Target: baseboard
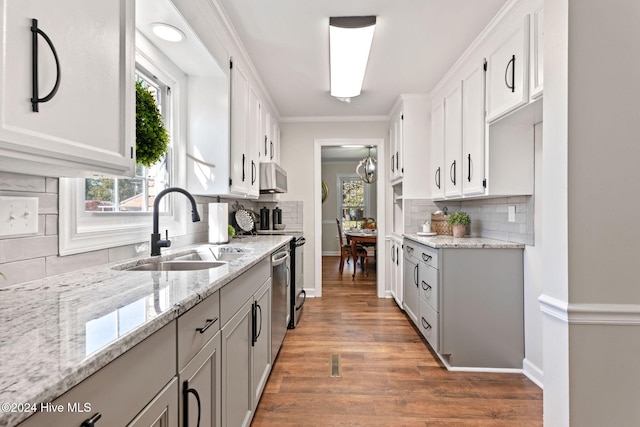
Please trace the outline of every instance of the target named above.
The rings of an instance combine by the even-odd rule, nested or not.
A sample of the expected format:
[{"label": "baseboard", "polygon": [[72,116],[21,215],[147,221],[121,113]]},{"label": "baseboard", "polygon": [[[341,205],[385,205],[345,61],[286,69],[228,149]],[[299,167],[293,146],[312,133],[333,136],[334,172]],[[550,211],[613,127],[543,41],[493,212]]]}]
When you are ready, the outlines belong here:
[{"label": "baseboard", "polygon": [[539,387],[544,390],[543,384],[544,376],[543,370],[525,358],[523,361],[523,374],[526,376]]},{"label": "baseboard", "polygon": [[323,251],[322,254],[322,256],[340,256],[341,253],[340,252],[332,251]]}]

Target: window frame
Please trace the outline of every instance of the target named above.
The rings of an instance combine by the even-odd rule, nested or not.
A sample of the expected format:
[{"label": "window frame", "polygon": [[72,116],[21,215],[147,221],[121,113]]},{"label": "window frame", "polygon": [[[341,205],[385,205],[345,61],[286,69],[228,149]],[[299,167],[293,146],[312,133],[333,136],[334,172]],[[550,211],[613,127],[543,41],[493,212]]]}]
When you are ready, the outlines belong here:
[{"label": "window frame", "polygon": [[[342,230],[346,229],[345,228],[344,223],[342,197],[343,195],[342,190],[343,182],[346,180],[362,180],[357,174],[353,173],[354,174],[336,174],[336,190],[337,212],[337,218],[340,218]],[[363,198],[364,216],[367,217],[371,217],[370,206],[370,189],[369,184],[363,183],[364,199]]]},{"label": "window frame", "polygon": [[[133,244],[147,243],[135,249],[141,252],[147,251],[152,227],[152,212],[125,212],[109,213],[103,212],[93,215],[84,215],[84,178],[59,178],[59,256],[68,255]],[[171,101],[172,125],[170,131],[173,150],[169,171],[171,175],[170,181],[172,186],[184,187],[186,183],[186,172],[184,168],[186,152],[186,98],[180,95],[186,90],[187,76],[140,33],[136,32],[136,67],[156,76],[171,88]],[[161,214],[160,226],[163,230],[167,229],[171,236],[179,236],[187,233],[187,200],[175,203],[169,194],[169,212]]]}]

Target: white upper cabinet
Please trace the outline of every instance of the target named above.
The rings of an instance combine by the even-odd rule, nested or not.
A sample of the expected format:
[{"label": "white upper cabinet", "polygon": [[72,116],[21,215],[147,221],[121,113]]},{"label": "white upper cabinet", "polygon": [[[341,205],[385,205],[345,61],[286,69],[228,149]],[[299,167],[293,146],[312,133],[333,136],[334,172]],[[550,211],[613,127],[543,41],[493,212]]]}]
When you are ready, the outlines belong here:
[{"label": "white upper cabinet", "polygon": [[[135,169],[135,152],[134,31],[134,2],[123,0],[106,0],[98,2],[79,0],[50,1],[46,0],[24,0],[18,1],[0,0],[0,41],[3,50],[0,63],[0,170],[41,175],[70,176],[86,176],[94,173],[133,176]],[[32,61],[33,50],[37,48],[37,61]],[[49,100],[36,103],[31,102],[33,98]]]},{"label": "white upper cabinet", "polygon": [[543,7],[542,5],[532,13],[532,28],[531,35],[532,39],[531,44],[531,60],[530,87],[531,99],[536,99],[542,96],[544,79],[543,78],[544,50],[544,18]]},{"label": "white upper cabinet", "polygon": [[248,158],[247,159],[250,169],[250,178],[248,191],[248,195],[252,198],[257,198],[259,195],[259,156],[261,135],[260,134],[260,125],[261,119],[260,115],[261,109],[261,101],[254,87],[250,85],[249,90],[248,124],[247,131],[247,144],[246,149]]},{"label": "white upper cabinet", "polygon": [[461,162],[462,152],[462,86],[458,84],[445,96],[444,103],[444,161],[443,180],[445,197],[458,197],[462,195],[462,184],[461,180],[462,172],[462,166]]},{"label": "white upper cabinet", "polygon": [[481,64],[471,70],[469,74],[465,76],[462,82],[462,160],[462,192],[465,196],[470,195],[479,195],[484,194],[485,162],[485,63],[484,59]]},{"label": "white upper cabinet", "polygon": [[522,20],[518,20],[515,24],[505,28],[497,45],[489,54],[487,58],[487,121],[491,122],[511,112],[529,101],[528,89],[529,49],[529,17],[527,14]]},{"label": "white upper cabinet", "polygon": [[230,131],[231,143],[231,158],[230,191],[234,194],[247,194],[251,177],[250,176],[250,166],[247,153],[247,137],[249,109],[249,81],[247,76],[237,63],[234,63],[231,68],[231,127]]},{"label": "white upper cabinet", "polygon": [[431,185],[431,197],[435,199],[444,198],[444,184],[442,180],[443,176],[444,154],[444,124],[445,120],[444,113],[444,99],[434,105],[431,114],[431,177],[430,181]]},{"label": "white upper cabinet", "polygon": [[390,127],[390,168],[389,166],[390,180],[394,182],[402,178],[403,173],[402,159],[403,133],[403,115],[402,108],[393,115]]}]

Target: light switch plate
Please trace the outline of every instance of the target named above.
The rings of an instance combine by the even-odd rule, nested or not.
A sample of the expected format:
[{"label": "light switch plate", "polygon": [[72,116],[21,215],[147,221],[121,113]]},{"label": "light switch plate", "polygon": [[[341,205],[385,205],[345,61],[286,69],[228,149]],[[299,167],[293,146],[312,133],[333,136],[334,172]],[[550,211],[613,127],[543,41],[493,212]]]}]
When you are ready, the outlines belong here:
[{"label": "light switch plate", "polygon": [[34,234],[38,232],[38,197],[26,197],[0,196],[0,237]]},{"label": "light switch plate", "polygon": [[516,206],[514,205],[508,205],[508,222],[515,222],[516,218]]}]

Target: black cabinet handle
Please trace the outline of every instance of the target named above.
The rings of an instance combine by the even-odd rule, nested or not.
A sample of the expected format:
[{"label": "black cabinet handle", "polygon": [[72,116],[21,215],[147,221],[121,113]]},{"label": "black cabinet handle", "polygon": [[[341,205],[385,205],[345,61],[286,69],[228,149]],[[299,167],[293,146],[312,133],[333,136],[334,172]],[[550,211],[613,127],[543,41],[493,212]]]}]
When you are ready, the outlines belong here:
[{"label": "black cabinet handle", "polygon": [[255,303],[257,311],[259,311],[260,325],[257,332],[255,339],[256,343],[259,337],[260,337],[263,323],[262,316],[262,310],[260,305],[257,302]]},{"label": "black cabinet handle", "polygon": [[396,158],[395,156],[396,164],[396,171],[400,171],[399,164],[399,153],[400,152],[396,151]]},{"label": "black cabinet handle", "polygon": [[272,160],[274,156],[274,145],[272,141],[270,141],[270,160]]},{"label": "black cabinet handle", "polygon": [[391,257],[392,263],[395,263],[395,255],[396,251],[395,250],[395,246],[392,246],[391,251]]},{"label": "black cabinet handle", "polygon": [[430,291],[432,288],[429,284],[424,281],[421,281],[423,290],[428,291]]},{"label": "black cabinet handle", "polygon": [[246,157],[244,153],[242,156],[242,180],[244,183],[245,179],[245,167]]},{"label": "black cabinet handle", "polygon": [[414,249],[414,248],[408,245],[407,246],[407,251],[409,254],[413,253]]},{"label": "black cabinet handle", "polygon": [[396,264],[398,267],[399,263],[399,248],[400,247],[396,246]]},{"label": "black cabinet handle", "polygon": [[441,173],[441,169],[439,166],[436,170],[434,178],[435,178],[435,183],[438,189],[442,188],[441,187],[441,179],[440,177]]},{"label": "black cabinet handle", "polygon": [[468,157],[468,182],[471,182],[471,155],[469,152]]},{"label": "black cabinet handle", "polygon": [[95,423],[101,418],[101,414],[98,412],[90,417],[90,418],[82,422],[81,426],[79,427],[95,427]]},{"label": "black cabinet handle", "polygon": [[[38,19],[32,19],[32,24],[31,28],[32,36],[32,96],[31,100],[33,113],[39,111],[39,103],[47,102],[55,96],[59,88],[61,75],[60,66],[58,56],[55,48],[49,37],[42,30],[38,28]],[[53,88],[49,94],[42,98],[39,98],[38,75],[38,34],[42,36],[49,46],[53,54],[56,65],[56,80]]]},{"label": "black cabinet handle", "polygon": [[252,186],[256,181],[257,177],[256,169],[256,165],[254,161],[252,159],[251,163],[252,169],[252,178],[251,182]]},{"label": "black cabinet handle", "polygon": [[216,317],[212,319],[206,319],[206,321],[205,325],[201,328],[196,328],[196,331],[202,334],[214,324],[218,321],[218,317]]},{"label": "black cabinet handle", "polygon": [[[507,65],[505,69],[505,83],[508,89],[511,89],[512,94],[515,90],[515,54],[514,56],[513,54],[511,59],[507,64]],[[511,84],[509,84],[507,74],[508,76],[508,71],[511,64]]]},{"label": "black cabinet handle", "polygon": [[201,404],[200,397],[196,389],[189,387],[189,381],[185,380],[183,383],[183,392],[182,390],[183,398],[183,427],[189,427],[189,394],[193,394],[196,399],[198,406],[197,427],[201,426],[200,425],[201,413]]},{"label": "black cabinet handle", "polygon": [[267,135],[265,135],[264,142],[264,156],[266,157],[268,153],[267,145],[268,139]]},{"label": "black cabinet handle", "polygon": [[428,255],[424,253],[422,253],[422,257],[423,261],[428,262],[432,259],[432,256]]},{"label": "black cabinet handle", "polygon": [[391,158],[391,171],[394,172],[395,170],[395,155],[392,155]]},{"label": "black cabinet handle", "polygon": [[417,288],[418,286],[418,265],[416,264],[414,268],[414,281]]},{"label": "black cabinet handle", "polygon": [[422,325],[425,329],[430,330],[432,327],[426,320],[424,317],[421,317],[421,321]]},{"label": "black cabinet handle", "polygon": [[255,345],[256,339],[257,322],[256,315],[256,306],[255,302],[253,302],[251,308],[251,323],[252,347]]},{"label": "black cabinet handle", "polygon": [[[454,160],[450,167],[450,179],[455,186],[456,184],[456,161]],[[453,174],[452,172],[453,170]]]}]

